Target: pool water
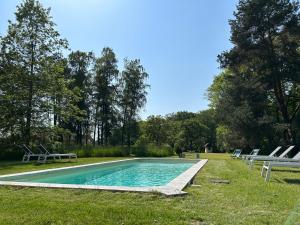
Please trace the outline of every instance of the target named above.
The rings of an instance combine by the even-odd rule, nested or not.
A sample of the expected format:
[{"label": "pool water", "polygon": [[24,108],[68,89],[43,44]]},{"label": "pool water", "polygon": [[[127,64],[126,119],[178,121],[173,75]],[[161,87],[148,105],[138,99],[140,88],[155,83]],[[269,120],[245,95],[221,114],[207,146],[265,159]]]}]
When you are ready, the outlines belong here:
[{"label": "pool water", "polygon": [[10,177],[3,179],[7,181],[28,182],[39,183],[72,184],[87,185],[116,186],[144,187],[149,186],[164,186],[193,165],[196,163],[194,162],[180,161],[170,159],[172,160],[133,160],[103,164],[60,170]]}]

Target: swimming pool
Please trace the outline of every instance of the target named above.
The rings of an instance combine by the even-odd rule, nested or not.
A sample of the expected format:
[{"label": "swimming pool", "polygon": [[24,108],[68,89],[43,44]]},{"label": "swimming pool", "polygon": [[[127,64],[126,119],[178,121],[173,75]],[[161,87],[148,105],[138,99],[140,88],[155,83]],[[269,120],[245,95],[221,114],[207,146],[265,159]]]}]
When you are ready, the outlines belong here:
[{"label": "swimming pool", "polygon": [[143,159],[137,158],[135,159],[121,160],[103,163],[99,163],[45,170],[24,173],[0,176],[0,184],[5,185],[30,186],[37,187],[77,188],[90,189],[96,189],[120,191],[157,191],[168,195],[183,194],[182,190],[191,180],[207,161],[207,160],[164,159]]}]

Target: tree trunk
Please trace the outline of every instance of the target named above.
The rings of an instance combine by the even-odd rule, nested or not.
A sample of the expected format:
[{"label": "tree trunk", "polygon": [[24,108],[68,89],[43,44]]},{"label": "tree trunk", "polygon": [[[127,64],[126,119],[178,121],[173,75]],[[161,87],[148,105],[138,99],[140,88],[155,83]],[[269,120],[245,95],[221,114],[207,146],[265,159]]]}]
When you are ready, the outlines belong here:
[{"label": "tree trunk", "polygon": [[[273,87],[277,103],[278,103],[278,107],[281,114],[284,122],[287,126],[286,133],[286,140],[289,144],[293,144],[294,142],[293,132],[292,129],[291,120],[289,116],[287,103],[285,97],[285,92],[284,88],[282,84],[282,81],[278,75],[278,68],[272,66],[271,71],[272,69],[273,81]],[[270,46],[269,51],[271,63],[271,65],[276,65],[277,56],[276,55],[274,49],[273,39],[271,33],[269,29],[268,36],[268,41]]]},{"label": "tree trunk", "polygon": [[97,124],[97,121],[95,121],[93,132],[93,146],[95,146],[96,140],[96,130],[97,126],[96,128]]},{"label": "tree trunk", "polygon": [[29,82],[28,99],[28,104],[27,108],[28,106],[26,117],[26,143],[29,144],[31,137],[31,126],[32,110],[32,106],[33,86],[32,81]]},{"label": "tree trunk", "polygon": [[35,59],[34,54],[34,44],[35,43],[31,42],[31,53],[30,72],[29,79],[28,96],[28,100],[26,118],[26,132],[25,130],[26,136],[26,142],[28,145],[31,139],[31,127],[32,111],[32,107],[33,89],[33,83],[34,67],[34,63]]},{"label": "tree trunk", "polygon": [[100,125],[98,122],[97,127],[97,144],[99,147],[100,143]]},{"label": "tree trunk", "polygon": [[128,120],[127,133],[127,145],[130,150],[131,144],[131,120],[130,122],[131,119]]},{"label": "tree trunk", "polygon": [[121,135],[121,146],[125,145],[124,144],[124,132],[125,126],[124,128],[124,123],[122,124]]},{"label": "tree trunk", "polygon": [[55,127],[57,124],[57,115],[54,111],[54,118],[53,123]]},{"label": "tree trunk", "polygon": [[283,120],[287,127],[285,133],[286,134],[285,137],[286,141],[290,144],[292,144],[294,143],[294,139],[293,130],[290,117],[288,111],[287,103],[286,102],[284,92],[282,85],[281,80],[276,77],[276,75],[275,74],[274,83],[274,91],[275,95],[279,108],[279,110],[281,113]]},{"label": "tree trunk", "polygon": [[130,151],[131,143],[131,127],[132,117],[133,117],[130,109],[130,113],[128,118],[128,122],[127,137],[127,145]]},{"label": "tree trunk", "polygon": [[121,146],[125,145],[124,144],[125,129],[125,123],[126,125],[125,120],[125,113],[124,113],[122,125],[121,136]]},{"label": "tree trunk", "polygon": [[101,125],[101,141],[100,139],[101,143],[101,146],[103,146],[104,141],[103,143],[104,139],[104,125],[102,120]]}]

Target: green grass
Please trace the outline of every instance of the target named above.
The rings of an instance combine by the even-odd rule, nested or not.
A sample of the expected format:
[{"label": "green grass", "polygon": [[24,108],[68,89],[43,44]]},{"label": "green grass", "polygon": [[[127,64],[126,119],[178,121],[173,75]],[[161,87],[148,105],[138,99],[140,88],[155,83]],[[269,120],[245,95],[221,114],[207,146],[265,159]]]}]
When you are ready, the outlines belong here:
[{"label": "green grass", "polygon": [[[0,224],[68,224],[72,225],[77,224],[140,224],[164,224],[168,225],[175,224],[189,225],[226,224],[246,224],[253,225],[268,224],[272,225],[281,224],[291,225],[300,224],[300,170],[288,170],[273,171],[270,182],[266,184],[260,176],[260,166],[256,165],[253,170],[249,170],[245,164],[239,160],[232,160],[227,154],[201,154],[201,158],[206,158],[210,160],[196,177],[194,182],[198,186],[190,186],[184,190],[189,194],[183,197],[166,197],[156,194],[124,193],[102,191],[32,188],[0,187]],[[12,163],[0,163],[0,173],[2,174],[80,164],[117,159],[118,158],[90,158],[86,159],[79,159],[79,163],[56,163],[38,166],[31,164],[23,165]],[[225,179],[230,180],[230,184],[213,184],[210,179]],[[195,155],[188,154],[187,158],[195,158]]]}]

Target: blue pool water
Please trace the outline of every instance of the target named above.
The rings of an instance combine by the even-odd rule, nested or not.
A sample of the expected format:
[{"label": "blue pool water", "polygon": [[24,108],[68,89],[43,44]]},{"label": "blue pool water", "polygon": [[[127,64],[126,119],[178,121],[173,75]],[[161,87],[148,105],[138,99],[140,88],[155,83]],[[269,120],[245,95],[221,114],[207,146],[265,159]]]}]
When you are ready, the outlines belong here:
[{"label": "blue pool water", "polygon": [[93,185],[114,186],[127,186],[134,187],[157,186],[165,185],[175,178],[180,174],[196,163],[194,162],[171,160],[129,160],[131,161],[117,162],[113,163],[96,165],[84,167],[53,171],[44,173],[40,173],[28,175],[24,175],[7,178],[5,180],[24,182],[45,183],[68,184]]}]

